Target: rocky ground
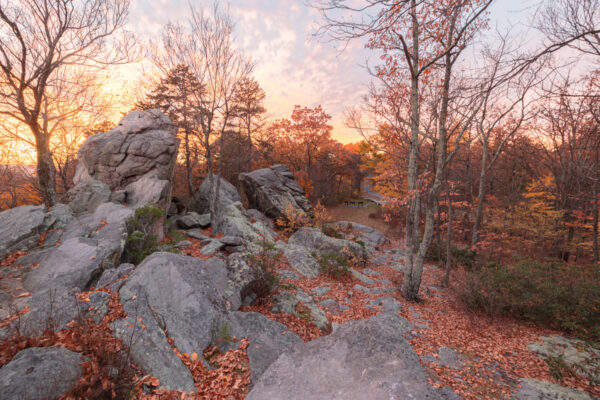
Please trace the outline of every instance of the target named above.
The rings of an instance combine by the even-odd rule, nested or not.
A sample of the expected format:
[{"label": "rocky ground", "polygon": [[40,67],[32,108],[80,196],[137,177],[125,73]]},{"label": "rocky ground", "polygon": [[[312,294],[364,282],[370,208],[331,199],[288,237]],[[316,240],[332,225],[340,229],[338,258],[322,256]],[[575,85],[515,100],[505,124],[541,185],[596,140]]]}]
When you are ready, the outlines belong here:
[{"label": "rocky ground", "polygon": [[[112,131],[94,136],[80,149],[76,186],[64,198],[65,203],[48,210],[41,206],[25,206],[0,213],[0,389],[1,399],[85,398],[204,399],[506,399],[591,399],[600,392],[591,382],[597,379],[597,355],[584,344],[516,322],[466,313],[455,299],[452,289],[439,287],[442,271],[431,265],[425,268],[421,303],[408,303],[398,294],[403,272],[403,247],[365,225],[338,221],[318,228],[307,226],[285,233],[275,228],[274,219],[311,221],[313,210],[287,166],[277,165],[240,175],[243,195],[251,208],[246,210],[237,189],[224,180],[220,182],[219,218],[211,220],[208,201],[210,185],[205,181],[187,209],[171,202],[174,132],[166,117],[152,110],[130,114]],[[146,204],[168,212],[167,235],[154,252],[136,265],[125,262],[131,251],[131,218]],[[561,360],[574,374],[555,380],[547,360]],[[162,238],[164,225],[147,227]],[[269,279],[264,270],[274,273],[278,280]]]}]

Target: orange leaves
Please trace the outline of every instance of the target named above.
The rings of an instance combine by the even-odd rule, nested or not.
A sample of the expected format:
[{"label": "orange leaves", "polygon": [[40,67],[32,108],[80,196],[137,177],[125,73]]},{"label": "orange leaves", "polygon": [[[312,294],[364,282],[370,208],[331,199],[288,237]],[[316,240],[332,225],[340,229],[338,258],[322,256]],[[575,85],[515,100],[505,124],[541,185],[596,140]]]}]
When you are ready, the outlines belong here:
[{"label": "orange leaves", "polygon": [[100,222],[100,223],[94,231],[94,232],[98,232],[108,224],[106,220],[102,219]]},{"label": "orange leaves", "polygon": [[17,259],[29,253],[28,252],[18,251],[17,251],[9,255],[2,260],[0,262],[0,267],[13,266],[13,268],[17,268],[20,266],[18,265],[14,266],[13,264],[15,263]]}]

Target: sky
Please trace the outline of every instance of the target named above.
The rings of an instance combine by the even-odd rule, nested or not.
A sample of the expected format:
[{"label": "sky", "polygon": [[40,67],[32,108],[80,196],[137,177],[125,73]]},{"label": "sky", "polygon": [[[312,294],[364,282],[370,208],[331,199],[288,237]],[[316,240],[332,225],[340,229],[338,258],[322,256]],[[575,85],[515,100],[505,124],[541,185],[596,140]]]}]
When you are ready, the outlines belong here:
[{"label": "sky", "polygon": [[[313,107],[321,104],[325,111],[332,116],[333,134],[334,138],[344,143],[360,141],[362,136],[343,125],[343,113],[345,108],[359,104],[363,96],[367,93],[370,77],[364,66],[368,62],[373,65],[377,60],[361,41],[350,42],[342,51],[340,45],[323,38],[316,38],[312,35],[318,27],[319,13],[305,4],[305,0],[230,0],[229,5],[230,11],[237,23],[235,33],[237,45],[256,62],[255,77],[266,92],[266,105],[271,118],[290,117],[294,105]],[[162,27],[168,22],[186,22],[190,3],[199,8],[210,8],[213,0],[132,0],[128,29],[145,39],[159,38]],[[510,26],[516,26],[526,32],[525,22],[539,0],[498,0],[490,11],[491,26],[504,29]],[[128,84],[135,84],[135,77],[127,76]]]}]

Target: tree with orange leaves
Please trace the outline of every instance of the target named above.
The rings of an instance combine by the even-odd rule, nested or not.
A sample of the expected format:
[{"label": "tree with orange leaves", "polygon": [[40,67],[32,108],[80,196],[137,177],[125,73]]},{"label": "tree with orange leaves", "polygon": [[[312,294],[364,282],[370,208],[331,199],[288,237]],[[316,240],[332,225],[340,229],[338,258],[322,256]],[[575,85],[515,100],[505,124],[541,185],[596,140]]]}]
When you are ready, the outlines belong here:
[{"label": "tree with orange leaves", "polygon": [[[403,122],[410,132],[408,139],[408,160],[406,184],[407,201],[405,277],[402,290],[405,297],[412,300],[418,299],[424,259],[431,241],[434,221],[447,165],[458,146],[448,155],[447,144],[449,135],[448,114],[454,66],[476,31],[485,25],[486,11],[494,0],[445,0],[439,1],[417,0],[366,0],[360,5],[343,1],[328,0],[314,3],[325,19],[321,29],[330,33],[334,38],[346,41],[360,37],[368,37],[368,48],[381,51],[383,63],[375,71],[375,75],[385,82],[394,82],[388,86],[390,94],[409,97]],[[428,87],[437,99],[436,106],[431,109],[435,112],[433,120],[437,121],[432,137],[436,153],[432,170],[428,171],[419,165],[420,140],[426,133],[422,124],[421,106],[423,101],[421,90],[422,85]],[[426,217],[422,236],[420,236],[420,214],[421,200],[425,201]],[[359,14],[358,20],[347,17],[342,11]],[[460,143],[460,135],[465,132],[467,125],[462,123],[456,144]],[[366,10],[378,10],[375,14],[368,14]]]}]

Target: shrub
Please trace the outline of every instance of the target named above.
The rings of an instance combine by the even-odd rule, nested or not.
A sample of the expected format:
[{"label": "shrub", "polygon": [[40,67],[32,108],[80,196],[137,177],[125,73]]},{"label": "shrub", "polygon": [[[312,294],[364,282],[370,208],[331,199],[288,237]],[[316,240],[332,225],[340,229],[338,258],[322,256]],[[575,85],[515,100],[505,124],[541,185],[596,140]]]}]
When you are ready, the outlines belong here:
[{"label": "shrub", "polygon": [[256,254],[249,254],[248,257],[259,277],[254,286],[254,292],[258,298],[264,297],[273,291],[278,286],[279,282],[278,278],[274,271],[280,260],[282,253],[276,250],[274,244],[263,239],[260,251]]},{"label": "shrub", "polygon": [[349,259],[344,255],[340,253],[330,252],[324,252],[316,257],[319,263],[321,273],[332,278],[337,279],[342,279],[348,277],[350,274],[349,263],[350,265]]},{"label": "shrub", "polygon": [[563,330],[589,340],[600,341],[600,270],[599,266],[576,266],[559,263],[545,264],[526,259],[511,267],[489,267],[467,273],[466,282],[459,290],[459,297],[467,307],[484,311],[490,314],[507,315],[534,322],[543,326]]},{"label": "shrub", "polygon": [[156,207],[147,206],[136,209],[135,216],[131,218],[126,222],[128,234],[122,258],[123,262],[138,264],[145,258],[152,253],[158,251],[158,237],[156,233],[157,226],[161,229],[166,214],[164,210]]},{"label": "shrub", "polygon": [[[477,259],[477,254],[475,251],[468,248],[460,248],[454,245],[451,245],[450,253],[451,255],[451,262],[452,266],[463,266],[471,270],[475,266]],[[438,256],[438,247],[437,242],[433,241],[432,242],[426,254],[426,260],[436,262],[446,262],[446,250],[445,243],[442,243],[443,248],[441,250],[441,260]]]},{"label": "shrub", "polygon": [[276,220],[276,225],[289,235],[293,233],[300,228],[304,226],[310,225],[311,221],[310,217],[305,213],[297,209],[289,202],[285,211],[285,216],[281,217]]}]

